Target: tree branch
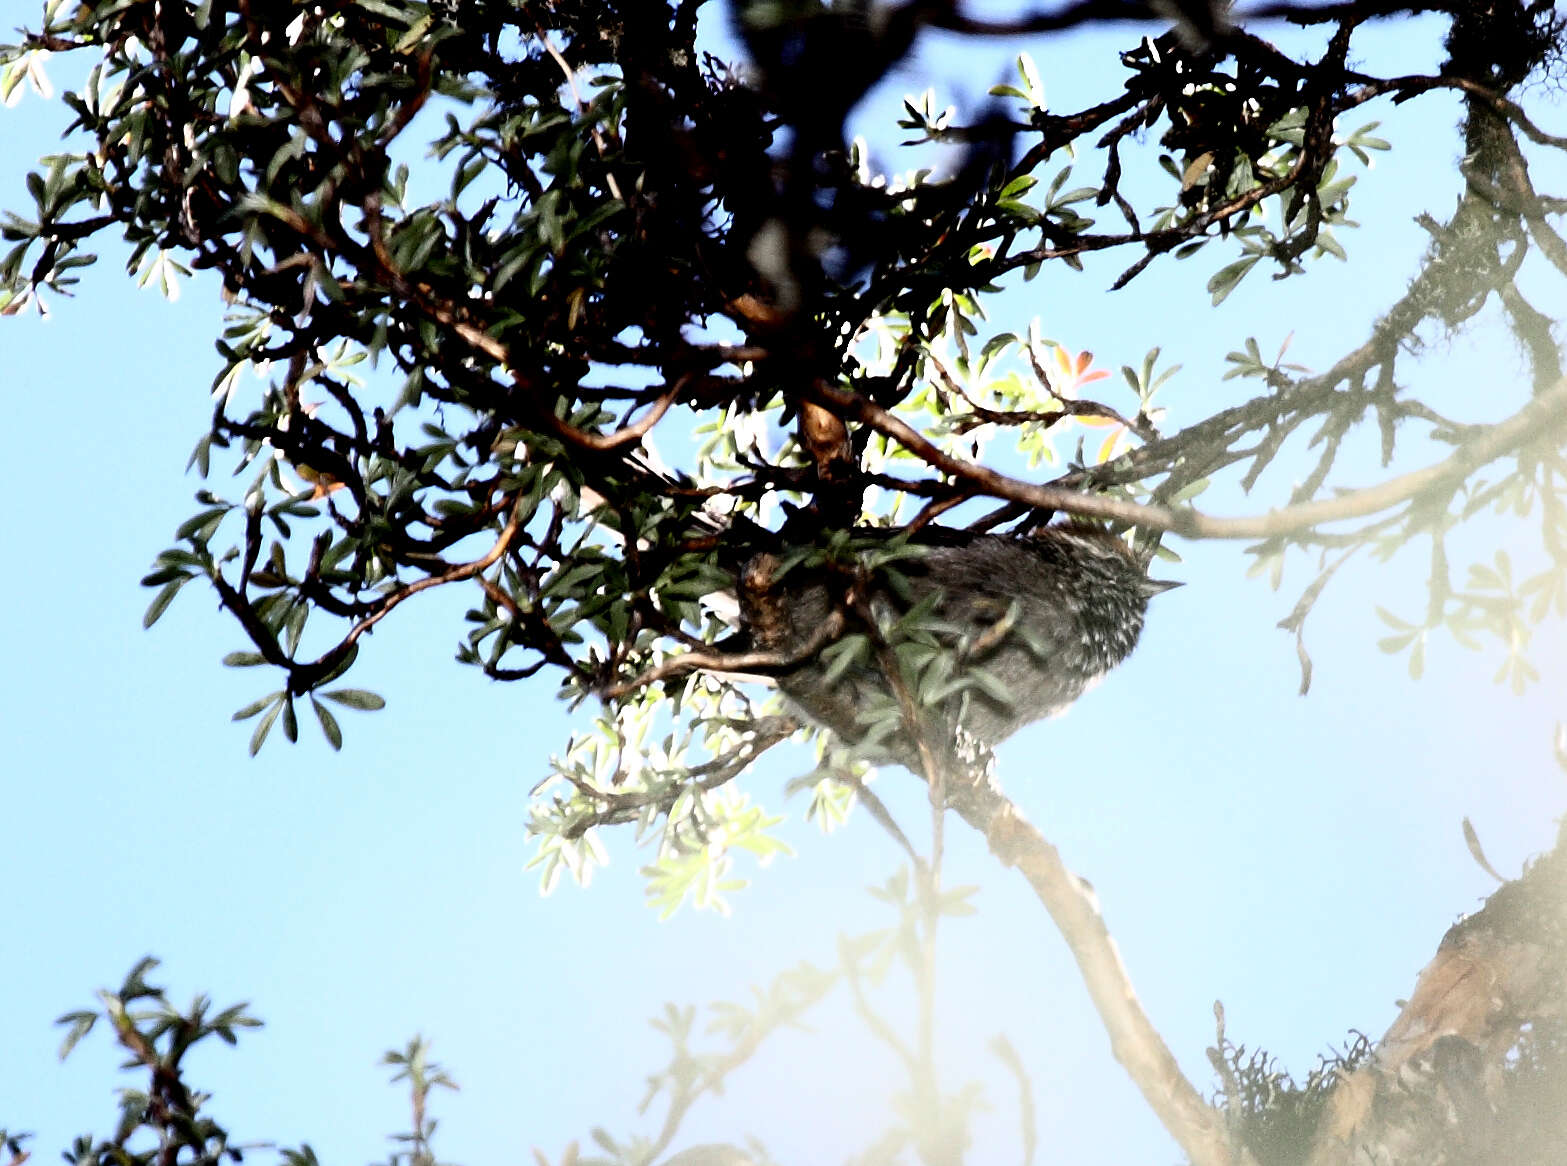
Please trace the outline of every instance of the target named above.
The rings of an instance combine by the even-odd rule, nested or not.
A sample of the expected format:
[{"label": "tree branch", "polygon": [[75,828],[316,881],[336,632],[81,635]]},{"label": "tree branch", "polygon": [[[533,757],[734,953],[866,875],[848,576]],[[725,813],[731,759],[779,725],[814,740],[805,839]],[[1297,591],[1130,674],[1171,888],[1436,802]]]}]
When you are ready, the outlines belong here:
[{"label": "tree branch", "polygon": [[[1449,928],[1431,962],[1420,972],[1412,995],[1379,1043],[1371,1062],[1340,1079],[1318,1127],[1309,1166],[1342,1166],[1367,1161],[1431,1161],[1422,1147],[1434,1136],[1425,1107],[1408,1101],[1435,1100],[1443,1117],[1434,1134],[1444,1140],[1483,1139],[1485,1128],[1466,1128],[1460,1110],[1455,1129],[1442,1093],[1456,1106],[1453,1092],[1472,1086],[1487,1106],[1507,1056],[1531,1023],[1567,1015],[1560,988],[1567,961],[1562,920],[1567,914],[1567,830],[1564,826],[1555,850],[1491,895],[1483,908]],[[1503,1161],[1481,1145],[1456,1146],[1465,1161]],[[1453,1061],[1469,1063],[1477,1072],[1454,1074]]]},{"label": "tree branch", "polygon": [[1207,1104],[1189,1081],[1143,1009],[1088,884],[1066,868],[1057,851],[988,777],[970,777],[949,783],[949,802],[964,820],[984,836],[991,850],[1003,864],[1017,868],[1046,908],[1074,956],[1092,1000],[1110,1038],[1112,1050],[1165,1127],[1196,1166],[1242,1166],[1253,1161],[1243,1147],[1232,1145],[1219,1112]]},{"label": "tree branch", "polygon": [[1025,482],[946,453],[897,416],[852,391],[822,384],[813,387],[819,401],[893,439],[933,467],[973,485],[986,494],[1035,508],[1109,520],[1198,539],[1259,539],[1297,533],[1327,523],[1370,515],[1445,487],[1454,488],[1474,470],[1495,459],[1556,434],[1567,424],[1567,380],[1565,376],[1506,420],[1490,427],[1477,427],[1472,439],[1440,462],[1372,486],[1254,516],[1229,518],[1212,516],[1196,511],[1088,494],[1066,488]]}]

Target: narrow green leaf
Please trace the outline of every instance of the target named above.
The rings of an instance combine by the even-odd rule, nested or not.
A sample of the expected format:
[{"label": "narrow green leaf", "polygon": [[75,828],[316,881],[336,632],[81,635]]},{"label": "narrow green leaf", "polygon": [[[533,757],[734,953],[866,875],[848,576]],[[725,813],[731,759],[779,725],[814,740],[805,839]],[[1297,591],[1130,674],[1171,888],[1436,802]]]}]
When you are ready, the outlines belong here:
[{"label": "narrow green leaf", "polygon": [[311,703],[324,735],[334,751],[340,751],[342,747],[342,735],[340,727],[335,717],[328,708],[318,701],[312,696]]},{"label": "narrow green leaf", "polygon": [[165,612],[183,585],[188,581],[188,576],[170,580],[158,593],[145,612],[142,623],[144,629],[150,628]]},{"label": "narrow green leaf", "polygon": [[1222,268],[1208,281],[1207,289],[1211,294],[1211,301],[1214,306],[1222,303],[1257,262],[1259,257],[1251,256],[1229,264]]},{"label": "narrow green leaf", "polygon": [[258,714],[279,699],[283,694],[281,690],[270,693],[241,708],[232,715],[231,721],[237,722],[248,719]]},{"label": "narrow green leaf", "polygon": [[1401,631],[1411,630],[1416,626],[1400,618],[1378,604],[1375,610],[1380,618],[1391,627]]},{"label": "narrow green leaf", "polygon": [[368,690],[344,688],[320,694],[326,699],[334,701],[346,707],[366,711],[377,711],[384,708],[386,703],[383,697]]},{"label": "narrow green leaf", "polygon": [[258,723],[249,743],[249,755],[254,757],[258,752],[279,715],[287,702],[279,693],[271,707]]},{"label": "narrow green leaf", "polygon": [[84,1036],[88,1034],[94,1026],[98,1014],[90,1011],[78,1011],[62,1015],[55,1023],[69,1027],[58,1051],[58,1056],[62,1061],[67,1057]]}]

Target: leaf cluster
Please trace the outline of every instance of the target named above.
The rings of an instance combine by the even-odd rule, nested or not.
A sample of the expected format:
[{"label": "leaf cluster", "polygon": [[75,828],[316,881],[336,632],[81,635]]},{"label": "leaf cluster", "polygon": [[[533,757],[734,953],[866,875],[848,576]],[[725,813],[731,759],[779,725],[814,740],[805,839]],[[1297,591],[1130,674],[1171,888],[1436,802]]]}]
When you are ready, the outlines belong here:
[{"label": "leaf cluster", "polygon": [[[1120,90],[1098,105],[1058,109],[1026,56],[988,109],[964,120],[931,92],[906,102],[902,124],[910,143],[957,146],[950,172],[880,173],[869,146],[844,141],[843,119],[930,24],[977,37],[998,32],[933,4],[896,6],[885,23],[859,21],[851,6],[738,4],[735,24],[754,60],[747,68],[702,53],[696,1],[328,2],[271,22],[255,4],[213,0],[199,4],[47,5],[41,26],[0,51],[0,91],[13,98],[62,52],[94,61],[85,83],[61,95],[80,151],[44,158],[26,185],[32,209],[6,218],[0,310],[15,314],[69,293],[95,236],[116,231],[130,244],[130,270],[171,293],[188,272],[212,272],[231,310],[218,344],[211,422],[191,457],[202,476],[238,475],[235,488],[208,487],[148,576],[150,624],[197,578],[212,588],[249,643],[225,662],[278,669],[282,681],[241,709],[257,750],[277,724],[294,740],[303,698],[334,749],[342,731],[331,705],[375,709],[381,697],[337,684],[372,631],[406,602],[451,583],[475,588],[457,658],[499,681],[555,674],[567,699],[606,701],[595,742],[574,741],[554,767],[558,796],[537,814],[546,871],[583,870],[594,825],[667,816],[660,865],[738,830],[744,845],[768,846],[709,796],[787,734],[732,679],[733,629],[713,602],[756,549],[824,544],[859,525],[922,526],[948,514],[984,531],[1068,511],[1139,526],[1145,552],[1161,531],[1220,532],[1191,502],[1224,478],[1250,493],[1304,452],[1310,468],[1281,491],[1250,552],[1274,581],[1303,549],[1319,567],[1284,626],[1297,633],[1339,564],[1362,549],[1384,556],[1423,536],[1434,546],[1428,619],[1409,628],[1496,632],[1515,684],[1528,680],[1514,610],[1561,606],[1560,443],[1544,430],[1500,449],[1486,481],[1462,459],[1501,428],[1456,420],[1407,385],[1423,345],[1495,306],[1520,340],[1538,400],[1561,388],[1561,361],[1533,283],[1567,276],[1557,196],[1533,188],[1527,161],[1563,149],[1513,96],[1559,56],[1564,21],[1546,5],[1442,3],[1449,58],[1431,75],[1378,75],[1357,62],[1357,35],[1389,14],[1382,5],[1346,5],[1295,14],[1323,33],[1316,47],[1288,52],[1247,29],[1145,36],[1120,56]],[[985,301],[1005,284],[1112,250],[1129,257],[1117,287],[1164,257],[1226,252],[1207,287],[1217,303],[1258,270],[1292,278],[1324,254],[1342,258],[1356,170],[1387,146],[1365,108],[1440,92],[1462,95],[1465,190],[1449,218],[1423,218],[1432,246],[1406,293],[1320,374],[1263,355],[1255,338],[1232,353],[1232,377],[1259,395],[1215,408],[1180,395],[1155,351],[1099,390],[1092,356],[1042,335],[989,330]],[[1446,582],[1447,532],[1477,514],[1538,499],[1550,569],[1514,596]],[[1451,447],[1453,468],[1425,488],[1339,494],[1359,432],[1376,434],[1384,467],[1407,448]],[[724,873],[658,865],[658,902],[721,901]],[[1009,477],[980,460],[996,448],[1051,480]],[[944,663],[912,660],[915,688],[942,688]],[[687,720],[653,733],[649,699]],[[844,668],[864,649],[850,638],[830,647]],[[1166,434],[1169,417],[1206,413]]]}]

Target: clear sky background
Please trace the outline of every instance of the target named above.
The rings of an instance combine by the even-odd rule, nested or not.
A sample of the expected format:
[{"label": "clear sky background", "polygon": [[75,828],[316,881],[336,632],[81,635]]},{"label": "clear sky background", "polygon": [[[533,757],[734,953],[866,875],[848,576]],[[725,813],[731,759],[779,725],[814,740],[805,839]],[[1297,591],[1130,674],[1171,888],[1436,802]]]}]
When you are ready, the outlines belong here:
[{"label": "clear sky background", "polygon": [[[630,834],[605,836],[613,859],[591,885],[540,897],[525,830],[529,792],[573,725],[548,680],[501,687],[452,662],[466,594],[406,605],[365,645],[354,681],[389,698],[382,714],[343,714],[347,745],[334,755],[307,724],[297,747],[276,739],[253,761],[230,714],[265,689],[257,673],[218,665],[243,637],[195,584],[149,634],[138,579],[192,507],[186,456],[206,425],[221,312],[213,280],[195,280],[175,304],[133,286],[108,247],[75,300],[50,299],[51,315],[0,322],[6,413],[0,434],[6,569],[0,573],[4,846],[0,848],[0,1126],[35,1131],[42,1162],[80,1133],[112,1130],[115,1053],[99,1032],[62,1066],[51,1021],[154,952],[175,998],[251,999],[266,1028],[195,1056],[192,1075],[238,1140],[310,1141],[330,1166],[383,1159],[407,1114],[377,1057],[420,1031],[463,1088],[436,1101],[441,1159],[473,1166],[523,1161],[535,1145],[552,1158],[591,1129],[655,1132],[663,1113],[636,1114],[647,1074],[664,1064],[665,1045],[645,1021],[664,1004],[737,998],[796,960],[834,963],[836,938],[891,921],[862,888],[896,871],[901,857],[865,814],[823,838],[781,788],[810,764],[803,749],[741,780],[754,799],[790,815],[784,834],[798,852],[758,871],[729,918],[687,909],[666,923],[645,906]],[[1495,885],[1465,854],[1459,822],[1467,814],[1504,874],[1551,844],[1567,790],[1549,747],[1567,679],[1562,626],[1548,623],[1534,639],[1542,680],[1520,699],[1490,680],[1501,659],[1435,638],[1423,681],[1377,650],[1376,602],[1410,616],[1423,608],[1424,547],[1383,565],[1354,561],[1328,590],[1306,633],[1318,667],[1310,696],[1299,698],[1293,641],[1274,627],[1312,576],[1293,559],[1280,592],[1247,578],[1241,546],[1176,544],[1185,562],[1162,569],[1190,585],[1157,600],[1138,654],[1061,720],[1031,726],[1000,751],[1001,783],[1093,885],[1144,1003],[1192,1078],[1208,1090],[1213,1000],[1225,1001],[1232,1038],[1269,1049],[1300,1074],[1353,1028],[1379,1035],[1448,926]],[[1259,272],[1216,311],[1202,287],[1226,252],[1156,266],[1122,293],[1104,292],[1128,257],[1047,274],[1003,298],[998,327],[1041,316],[1043,330],[1112,370],[1157,344],[1185,369],[1162,393],[1170,428],[1198,420],[1243,391],[1221,380],[1224,353],[1254,334],[1268,353],[1293,331],[1292,358],[1320,368],[1350,346],[1402,291],[1426,242],[1412,216],[1448,213],[1455,197],[1458,105],[1436,97],[1374,110],[1395,147],[1357,187],[1350,260],[1277,285]],[[947,923],[940,971],[947,1084],[985,1079],[993,1109],[978,1119],[976,1162],[1017,1160],[1014,1094],[984,1044],[1006,1031],[1033,1074],[1046,1162],[1173,1163],[1180,1156],[1115,1063],[1065,948],[1028,890],[954,821],[946,881],[979,884],[980,915]],[[782,1163],[844,1160],[880,1132],[900,1069],[835,996],[802,1032],[783,1033],[692,1116],[678,1145],[759,1134]],[[1120,84],[1113,54],[1132,40],[1125,29],[956,53],[952,41],[928,36],[862,125],[929,83],[974,107],[1021,47],[1033,51],[1056,109],[1085,105]],[[1517,351],[1495,328],[1433,348],[1415,384],[1465,420],[1510,413],[1528,394]],[[25,165],[56,146],[66,109],[32,95],[0,116],[0,205],[26,210]],[[1362,49],[1367,68],[1421,68],[1435,60],[1435,24],[1403,22]],[[1485,560],[1505,545],[1521,568],[1539,558],[1528,526],[1486,519],[1460,543]],[[911,827],[922,823],[923,791],[892,769],[877,787]],[[1256,512],[1283,500],[1282,472],[1251,499],[1216,491],[1202,503],[1220,513]],[[895,130],[872,136],[892,166]],[[1381,476],[1367,457],[1352,485]]]}]

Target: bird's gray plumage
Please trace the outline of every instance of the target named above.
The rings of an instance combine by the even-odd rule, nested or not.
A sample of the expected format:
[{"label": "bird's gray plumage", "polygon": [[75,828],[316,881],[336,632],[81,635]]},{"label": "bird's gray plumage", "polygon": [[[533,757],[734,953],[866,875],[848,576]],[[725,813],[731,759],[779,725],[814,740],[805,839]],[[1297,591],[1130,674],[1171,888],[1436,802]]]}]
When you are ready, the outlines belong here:
[{"label": "bird's gray plumage", "polygon": [[[921,733],[938,758],[967,765],[983,762],[991,748],[1029,722],[1061,713],[1137,646],[1150,596],[1175,585],[1149,580],[1140,561],[1120,539],[1091,528],[1047,525],[1026,536],[946,531],[923,531],[906,557],[861,580],[860,614],[870,613],[889,649],[904,662],[905,685],[921,703]],[[799,654],[854,594],[851,575],[825,567],[798,567],[776,578],[779,558],[767,554],[748,563],[740,588],[741,614],[756,648],[786,656]],[[830,650],[780,671],[778,685],[800,711],[848,743],[862,743],[894,718],[894,695],[882,667],[885,656],[863,643],[853,664],[834,670]],[[865,745],[867,755],[921,769],[917,744],[900,721],[890,734]],[[950,672],[936,662],[935,646],[957,665]],[[848,612],[847,634],[866,629]]]}]

